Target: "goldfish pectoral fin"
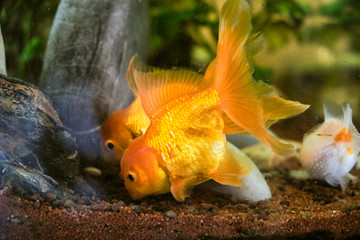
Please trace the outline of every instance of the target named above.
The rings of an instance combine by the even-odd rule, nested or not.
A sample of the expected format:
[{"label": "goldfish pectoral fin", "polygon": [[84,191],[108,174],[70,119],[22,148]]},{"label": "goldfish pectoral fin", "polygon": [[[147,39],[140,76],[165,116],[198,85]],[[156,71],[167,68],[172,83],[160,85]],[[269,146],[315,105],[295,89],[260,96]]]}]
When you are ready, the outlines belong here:
[{"label": "goldfish pectoral fin", "polygon": [[263,109],[264,115],[267,115],[268,120],[269,119],[281,119],[297,115],[303,112],[311,106],[309,105],[299,103],[301,102],[286,100],[278,96],[269,96],[271,97],[267,97],[261,98]]},{"label": "goldfish pectoral fin", "polygon": [[227,148],[223,160],[220,162],[218,167],[212,175],[212,179],[222,184],[228,185],[239,186],[243,186],[239,179],[246,177],[252,170],[252,166],[247,156],[234,146],[227,142]]},{"label": "goldfish pectoral fin", "polygon": [[193,188],[194,186],[199,184],[200,183],[198,178],[196,177],[198,176],[194,176],[187,178],[185,178],[178,176],[171,178],[171,192],[174,197],[177,201],[183,202],[187,196],[188,198],[192,193]]}]

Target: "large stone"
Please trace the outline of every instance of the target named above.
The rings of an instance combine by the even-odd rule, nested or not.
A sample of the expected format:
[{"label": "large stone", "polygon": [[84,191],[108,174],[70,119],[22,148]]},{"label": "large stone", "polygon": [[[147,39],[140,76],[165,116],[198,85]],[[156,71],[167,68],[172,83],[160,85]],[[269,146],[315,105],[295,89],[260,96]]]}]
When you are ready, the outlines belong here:
[{"label": "large stone", "polygon": [[40,87],[52,98],[54,106],[64,124],[76,132],[81,156],[89,160],[96,159],[100,153],[98,128],[103,122],[114,110],[127,106],[133,98],[126,81],[126,74],[129,61],[136,52],[144,56],[147,50],[149,23],[146,0],[128,0],[119,1],[113,0],[62,0],[58,8],[48,41],[40,83]]},{"label": "large stone", "polygon": [[19,80],[0,75],[0,189],[8,187],[22,194],[32,194],[37,193],[43,195],[50,192],[61,198],[67,192],[69,188],[77,189],[82,193],[88,193],[92,191],[80,176],[80,162],[78,156],[78,148],[75,141],[75,137],[71,130],[63,126],[58,115],[46,97],[37,88],[30,85]]}]

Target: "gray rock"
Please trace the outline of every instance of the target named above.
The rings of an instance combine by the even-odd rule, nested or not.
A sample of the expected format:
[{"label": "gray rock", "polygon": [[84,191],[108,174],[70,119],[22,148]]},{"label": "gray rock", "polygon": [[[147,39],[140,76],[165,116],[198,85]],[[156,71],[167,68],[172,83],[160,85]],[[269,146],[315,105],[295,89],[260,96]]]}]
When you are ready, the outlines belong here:
[{"label": "gray rock", "polygon": [[170,210],[166,212],[166,216],[171,219],[177,217],[176,211],[175,213],[173,210]]},{"label": "gray rock", "polygon": [[80,162],[77,152],[77,146],[74,135],[71,130],[63,126],[57,114],[48,100],[37,88],[30,85],[19,80],[0,75],[0,189],[7,187],[22,195],[29,195],[38,194],[45,197],[47,193],[51,193],[58,198],[71,194],[70,187],[82,193],[92,193],[91,189],[80,176]]},{"label": "gray rock", "polygon": [[126,81],[126,74],[129,61],[135,52],[144,56],[147,52],[149,24],[147,12],[147,2],[143,0],[136,1],[130,0],[119,1],[113,0],[98,1],[94,0],[62,0],[58,8],[48,41],[40,83],[40,88],[45,90],[53,101],[55,108],[64,124],[76,132],[81,156],[89,160],[95,159],[99,153],[99,138],[97,129],[102,123],[114,110],[127,106],[133,98]]}]

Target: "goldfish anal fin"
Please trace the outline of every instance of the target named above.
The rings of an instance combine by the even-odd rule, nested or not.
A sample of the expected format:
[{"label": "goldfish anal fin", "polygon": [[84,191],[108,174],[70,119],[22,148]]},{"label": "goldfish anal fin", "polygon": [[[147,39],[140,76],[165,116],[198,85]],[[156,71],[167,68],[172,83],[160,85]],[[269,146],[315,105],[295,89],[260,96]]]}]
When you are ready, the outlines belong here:
[{"label": "goldfish anal fin", "polygon": [[212,175],[212,179],[222,184],[228,185],[239,186],[244,186],[240,181],[240,179],[245,177],[252,171],[252,167],[249,158],[233,145],[228,142],[226,146],[227,148],[224,157],[220,162],[218,167]]},{"label": "goldfish anal fin", "polygon": [[211,83],[204,81],[204,77],[201,75],[189,70],[182,70],[157,70],[153,72],[144,72],[135,70],[134,73],[135,82],[145,111],[149,118],[150,118],[159,110],[169,102],[187,94],[192,94],[208,89]]},{"label": "goldfish anal fin", "polygon": [[199,180],[197,176],[192,176],[187,178],[179,177],[181,176],[176,176],[171,178],[171,192],[174,197],[177,201],[183,202],[184,201],[186,197],[188,197],[192,194],[192,190],[194,186],[201,183],[201,180],[199,183]]},{"label": "goldfish anal fin", "polygon": [[297,115],[303,112],[310,107],[309,106],[309,105],[302,104],[296,101],[292,101],[286,100],[278,96],[271,96],[269,97],[261,98],[263,109],[264,115],[269,119],[281,119]]}]

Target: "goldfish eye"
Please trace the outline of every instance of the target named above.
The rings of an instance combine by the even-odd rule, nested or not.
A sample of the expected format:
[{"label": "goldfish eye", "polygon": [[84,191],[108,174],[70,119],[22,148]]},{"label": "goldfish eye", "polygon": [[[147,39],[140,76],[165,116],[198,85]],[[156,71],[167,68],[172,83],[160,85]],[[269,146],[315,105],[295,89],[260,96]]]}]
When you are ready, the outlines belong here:
[{"label": "goldfish eye", "polygon": [[107,149],[109,150],[113,150],[115,146],[114,145],[112,142],[113,141],[108,140],[108,142],[107,140],[105,144]]},{"label": "goldfish eye", "polygon": [[127,178],[132,182],[136,181],[135,180],[135,177],[131,174],[128,174]]}]

